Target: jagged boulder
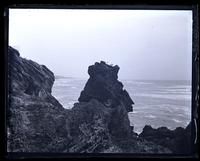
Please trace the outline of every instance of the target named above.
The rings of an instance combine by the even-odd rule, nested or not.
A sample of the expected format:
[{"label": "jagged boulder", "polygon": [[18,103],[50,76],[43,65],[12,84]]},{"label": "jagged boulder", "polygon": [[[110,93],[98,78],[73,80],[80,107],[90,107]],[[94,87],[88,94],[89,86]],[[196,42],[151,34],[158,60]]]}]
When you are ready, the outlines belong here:
[{"label": "jagged boulder", "polygon": [[176,154],[190,154],[191,152],[191,122],[185,129],[181,127],[178,127],[174,130],[169,130],[168,128],[164,127],[160,127],[156,129],[152,128],[150,125],[146,125],[143,129],[142,133],[139,135],[140,137],[145,139],[148,141],[150,141],[162,146],[166,147]]}]

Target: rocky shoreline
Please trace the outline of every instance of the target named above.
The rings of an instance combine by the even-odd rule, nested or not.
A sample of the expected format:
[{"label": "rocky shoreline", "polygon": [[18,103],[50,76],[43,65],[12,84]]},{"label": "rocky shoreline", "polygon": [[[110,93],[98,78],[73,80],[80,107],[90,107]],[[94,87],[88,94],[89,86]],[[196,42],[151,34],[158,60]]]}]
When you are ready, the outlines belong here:
[{"label": "rocky shoreline", "polygon": [[174,130],[170,130],[165,127],[154,129],[149,126],[145,126],[141,134],[137,135],[131,126],[128,117],[128,112],[133,111],[132,106],[134,103],[125,89],[123,89],[123,83],[118,81],[118,72],[120,68],[117,66],[108,65],[104,62],[96,63],[88,67],[88,73],[90,76],[77,102],[72,109],[66,109],[51,95],[51,91],[55,78],[54,74],[44,65],[40,65],[33,61],[22,58],[17,50],[8,46],[9,88],[9,103],[7,109],[7,129],[8,133],[7,142],[7,152],[48,152],[71,153],[124,153],[147,154],[185,154],[190,153],[190,140],[191,136],[190,132],[191,125],[189,124],[186,129],[179,127]]}]

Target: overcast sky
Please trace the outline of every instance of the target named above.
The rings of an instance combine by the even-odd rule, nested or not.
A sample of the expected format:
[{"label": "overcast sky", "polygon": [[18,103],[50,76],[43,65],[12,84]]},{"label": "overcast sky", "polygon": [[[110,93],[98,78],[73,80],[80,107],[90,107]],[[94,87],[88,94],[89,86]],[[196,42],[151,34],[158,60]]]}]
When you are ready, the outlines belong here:
[{"label": "overcast sky", "polygon": [[119,79],[142,79],[153,80],[157,79],[170,80],[191,80],[192,56],[192,11],[177,11],[129,10],[72,10],[68,9],[64,10],[42,9],[9,9],[9,44],[19,50],[21,56],[45,65],[57,75],[88,78],[87,70],[88,66],[103,60],[111,64],[119,65],[120,69],[119,74]]}]

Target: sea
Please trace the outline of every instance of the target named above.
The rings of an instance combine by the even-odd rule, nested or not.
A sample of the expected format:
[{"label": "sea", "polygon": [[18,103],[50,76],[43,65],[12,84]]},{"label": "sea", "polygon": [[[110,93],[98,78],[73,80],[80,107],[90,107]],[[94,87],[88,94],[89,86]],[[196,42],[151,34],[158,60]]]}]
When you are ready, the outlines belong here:
[{"label": "sea", "polygon": [[[130,125],[134,127],[134,132],[141,133],[144,126],[146,125],[150,125],[154,128],[157,128],[163,126],[167,127],[172,130],[178,127],[186,127],[191,120],[191,81],[173,80],[118,80],[123,83],[124,87],[127,91],[134,102],[133,111],[128,113]],[[84,88],[84,87],[88,79],[81,78],[77,78],[57,76],[54,83],[52,90],[52,95],[62,104],[64,108],[71,109],[76,101],[77,103],[81,92]]]}]

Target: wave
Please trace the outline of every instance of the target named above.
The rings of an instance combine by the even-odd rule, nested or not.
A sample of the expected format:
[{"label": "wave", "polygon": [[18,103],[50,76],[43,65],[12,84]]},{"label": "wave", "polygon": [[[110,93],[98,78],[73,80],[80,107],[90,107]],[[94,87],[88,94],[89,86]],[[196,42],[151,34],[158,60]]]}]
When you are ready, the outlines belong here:
[{"label": "wave", "polygon": [[155,83],[151,82],[146,82],[142,81],[144,82],[140,81],[127,80],[123,80],[125,81],[121,81],[125,84],[129,83],[128,84],[142,85],[151,85]]},{"label": "wave", "polygon": [[[191,86],[186,84],[180,83],[180,85],[176,82],[149,81],[127,80],[120,81],[124,84],[124,87],[128,92],[132,99],[135,103],[133,106],[133,111],[128,114],[131,126],[135,126],[134,129],[137,132],[141,132],[143,128],[146,124],[149,124],[156,128],[156,127],[165,126],[169,128],[174,128],[178,126],[183,126],[191,120]],[[84,87],[87,80],[85,79],[64,78],[55,80],[54,85],[52,89],[52,95],[56,97],[63,106],[67,109],[71,109],[76,101],[80,95],[80,93]]]},{"label": "wave", "polygon": [[135,111],[129,112],[130,115],[135,114],[139,113],[138,112],[138,111],[133,110]]},{"label": "wave", "polygon": [[173,92],[177,93],[180,93],[191,92],[191,88],[168,88],[170,87],[163,89],[165,91],[175,93]]},{"label": "wave", "polygon": [[152,118],[150,119],[158,118],[154,115],[150,115],[152,114],[148,115],[147,115],[143,117]]},{"label": "wave", "polygon": [[144,93],[137,93],[133,95],[143,97],[160,98],[163,99],[180,100],[184,100],[191,101],[191,95],[187,95],[175,94],[167,94],[169,95],[165,94],[161,94],[151,93],[150,94]]},{"label": "wave", "polygon": [[167,91],[156,91],[156,94],[173,94],[171,95],[178,94],[187,95],[191,95],[191,91],[179,91],[173,90],[175,91],[169,90],[165,90]]},{"label": "wave", "polygon": [[173,121],[177,123],[180,123],[183,122],[177,119],[172,119]]},{"label": "wave", "polygon": [[172,88],[181,89],[185,89],[185,88],[187,89],[191,89],[191,85],[172,85],[174,86],[170,86],[167,88]]}]

